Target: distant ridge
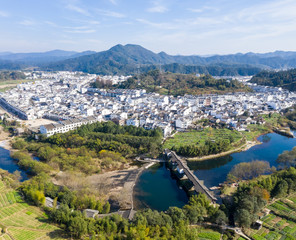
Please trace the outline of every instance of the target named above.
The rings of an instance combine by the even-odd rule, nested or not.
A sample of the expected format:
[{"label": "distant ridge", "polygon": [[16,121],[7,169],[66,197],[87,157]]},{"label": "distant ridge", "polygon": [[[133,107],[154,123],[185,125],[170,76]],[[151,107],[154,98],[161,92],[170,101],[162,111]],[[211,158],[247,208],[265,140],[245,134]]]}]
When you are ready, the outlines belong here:
[{"label": "distant ridge", "polygon": [[170,55],[164,52],[155,53],[139,45],[130,44],[124,45],[118,44],[108,50],[100,52],[87,51],[79,53],[72,51],[55,50],[42,53],[0,53],[0,60],[8,61],[22,65],[39,67],[43,70],[61,70],[80,71],[99,74],[133,74],[159,68],[161,64],[161,70],[183,73],[202,73],[216,75],[254,75],[262,70],[277,69],[287,69],[296,67],[296,52],[288,51],[277,51],[270,53],[254,53],[250,52],[245,54],[240,53],[224,55],[198,56],[197,55],[187,56],[178,55],[176,56]]},{"label": "distant ridge", "polygon": [[289,52],[277,51],[273,53],[269,53],[261,54],[255,53],[220,55],[215,55],[207,57],[195,56],[180,56],[182,55],[175,56],[164,53],[166,52],[155,53],[138,45],[129,44],[125,45],[118,44],[108,50],[96,53],[49,64],[46,68],[48,70],[77,70],[91,73],[104,74],[131,74],[140,71],[145,71],[157,68],[161,65],[163,70],[168,71],[186,73],[209,73],[213,75],[253,75],[259,72],[263,69],[279,69],[296,67],[296,52]]},{"label": "distant ridge", "polygon": [[67,59],[74,57],[78,57],[95,53],[94,51],[87,51],[79,53],[80,52],[71,51],[57,50],[53,50],[51,51],[44,52],[26,53],[18,53],[4,52],[0,53],[0,60],[15,62],[27,65],[37,65],[37,66],[41,64],[59,61]]}]

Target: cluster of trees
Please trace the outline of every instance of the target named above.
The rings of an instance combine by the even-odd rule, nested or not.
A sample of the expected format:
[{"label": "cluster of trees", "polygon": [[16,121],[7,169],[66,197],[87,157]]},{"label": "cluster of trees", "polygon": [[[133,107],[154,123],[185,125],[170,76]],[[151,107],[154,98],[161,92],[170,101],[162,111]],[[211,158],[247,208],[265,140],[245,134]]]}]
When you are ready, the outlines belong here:
[{"label": "cluster of trees", "polygon": [[293,168],[296,164],[296,147],[295,147],[290,151],[285,151],[281,154],[278,156],[277,161],[280,165],[284,167],[288,167],[293,166]]},{"label": "cluster of trees", "polygon": [[[204,74],[209,74],[213,76],[236,76],[240,75],[243,76],[247,76],[254,75],[260,72],[262,69],[258,67],[249,65],[247,64],[215,64],[203,65],[199,65],[185,64],[187,65],[176,63],[172,63],[170,64],[166,64],[161,66],[162,70],[168,72],[186,74],[197,74],[195,73]],[[151,65],[149,66],[139,68],[141,72],[145,72],[158,69],[160,67],[156,65]]]},{"label": "cluster of trees", "polygon": [[270,197],[273,198],[279,198],[284,197],[296,191],[296,168],[290,167],[289,169],[276,172],[263,178],[259,178],[250,182],[240,185],[238,189],[233,198],[234,200],[232,204],[227,205],[227,207],[230,219],[233,219],[239,226],[244,227],[248,227],[258,218],[258,214],[266,204]]},{"label": "cluster of trees", "polygon": [[206,220],[210,220],[220,224],[227,222],[227,218],[224,212],[220,209],[211,205],[209,200],[202,194],[199,195],[192,197],[188,203],[183,208],[171,207],[165,212],[159,212],[148,209],[137,212],[132,222],[129,222],[118,215],[114,215],[101,219],[97,218],[97,219],[86,218],[81,212],[73,211],[67,206],[62,206],[58,209],[50,210],[49,216],[53,221],[62,225],[73,236],[79,238],[85,235],[93,236],[98,234],[103,239],[180,239],[198,239],[198,230],[189,226]]},{"label": "cluster of trees", "polygon": [[178,74],[167,72],[163,73],[158,70],[154,70],[147,73],[144,73],[139,76],[135,76],[120,84],[115,87],[132,89],[139,88],[143,88],[150,92],[156,92],[162,94],[167,94],[177,96],[188,94],[192,94],[193,95],[197,94],[214,92],[221,91],[229,92],[234,91],[248,91],[249,89],[241,83],[235,80],[229,81],[222,79],[215,79],[209,75],[205,75],[198,77],[194,75],[188,74]]},{"label": "cluster of trees", "polygon": [[98,152],[102,150],[108,150],[121,153],[125,157],[129,157],[145,153],[150,153],[153,155],[158,155],[160,148],[162,137],[162,132],[159,128],[150,130],[146,130],[142,127],[126,126],[121,126],[110,121],[108,122],[98,122],[91,124],[85,125],[74,131],[63,134],[57,134],[46,139],[42,142],[47,142],[56,145],[69,148],[85,146],[89,149]]},{"label": "cluster of trees", "polygon": [[[104,161],[104,159],[99,159],[97,152],[91,151],[85,147],[75,148],[66,148],[53,145],[47,143],[37,142],[30,142],[28,143],[20,139],[13,142],[13,147],[17,149],[21,149],[21,151],[15,152],[11,154],[12,158],[18,160],[18,165],[24,169],[32,175],[37,175],[41,173],[48,173],[53,170],[58,171],[60,170],[65,171],[77,171],[82,172],[86,174],[91,174],[99,172],[101,171],[100,163]],[[29,152],[33,153],[36,156],[41,160],[39,161],[31,158]],[[113,153],[110,154],[113,156]],[[125,161],[125,159],[121,161]]]},{"label": "cluster of trees", "polygon": [[29,180],[22,183],[19,189],[24,195],[28,201],[38,206],[44,206],[45,202],[45,197],[49,197],[54,199],[54,206],[58,202],[72,209],[80,210],[87,209],[87,208],[97,210],[101,213],[109,213],[110,209],[110,205],[109,202],[98,198],[92,194],[88,194],[84,192],[71,191],[67,187],[63,186],[58,186],[52,183],[48,175],[42,173],[37,176],[33,177]]},{"label": "cluster of trees", "polygon": [[271,168],[269,162],[265,161],[254,160],[256,161],[248,162],[243,162],[236,165],[235,165],[229,173],[227,177],[228,180],[232,182],[232,181],[247,180],[252,179],[259,176],[264,174],[268,174],[275,170],[275,168]]},{"label": "cluster of trees", "polygon": [[176,152],[178,154],[182,156],[191,157],[199,157],[208,155],[212,154],[216,154],[229,150],[231,143],[230,139],[218,139],[215,141],[208,140],[203,144],[196,144],[176,146],[176,145],[172,147],[172,150]]},{"label": "cluster of trees", "polygon": [[[22,152],[13,153],[12,157],[19,160],[19,165],[24,168],[30,171],[31,174],[36,175],[41,172],[48,173],[51,169],[66,171],[77,171],[89,174],[97,173],[104,169],[117,169],[128,162],[126,158],[145,153],[149,153],[154,156],[158,155],[161,149],[162,131],[159,129],[148,130],[131,126],[119,126],[112,122],[99,122],[82,126],[76,130],[61,134],[57,134],[47,138],[42,137],[37,141],[31,139],[31,141],[26,141],[22,139],[18,139],[11,145]],[[42,162],[30,159],[28,152],[32,153],[39,158]],[[51,167],[46,169],[46,165]]]},{"label": "cluster of trees", "polygon": [[[153,70],[146,73],[141,74],[130,78],[126,81],[118,85],[114,85],[113,88],[135,89],[140,88],[146,89],[149,92],[156,92],[162,94],[167,94],[177,96],[188,94],[194,94],[221,92],[246,91],[250,91],[250,89],[238,81],[234,80],[230,81],[222,79],[215,79],[209,75],[204,75],[200,77],[190,74],[179,74],[167,72],[163,73],[158,70]],[[98,87],[102,87],[102,83],[99,79],[94,85]],[[104,87],[109,87],[111,86],[104,85]]]},{"label": "cluster of trees", "polygon": [[0,71],[0,79],[1,81],[10,80],[25,79],[26,77],[24,73],[19,71]]},{"label": "cluster of trees", "polygon": [[291,129],[296,129],[296,105],[294,105],[291,107],[283,110],[282,112],[284,116],[280,120],[286,124],[284,125],[288,125]]},{"label": "cluster of trees", "polygon": [[255,75],[250,81],[250,82],[260,84],[258,85],[263,85],[281,87],[285,88],[291,91],[295,91],[296,81],[296,69],[292,69],[284,71],[280,71],[274,72],[276,71],[263,71]]},{"label": "cluster of trees", "polygon": [[18,165],[23,169],[27,171],[28,174],[33,175],[37,175],[41,173],[51,173],[49,172],[53,169],[45,163],[37,161],[31,158],[31,157],[27,152],[17,151],[16,152],[12,152],[11,155],[12,158],[18,161]]}]

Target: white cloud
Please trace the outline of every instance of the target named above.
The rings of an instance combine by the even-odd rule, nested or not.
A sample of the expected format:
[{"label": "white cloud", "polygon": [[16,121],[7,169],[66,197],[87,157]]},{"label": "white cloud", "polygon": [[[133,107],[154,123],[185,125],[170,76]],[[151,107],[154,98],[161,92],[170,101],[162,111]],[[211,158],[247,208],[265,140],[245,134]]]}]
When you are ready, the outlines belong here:
[{"label": "white cloud", "polygon": [[110,0],[108,1],[114,5],[117,5],[117,1],[115,0]]},{"label": "white cloud", "polygon": [[92,20],[88,21],[84,21],[87,23],[93,25],[98,25],[102,24],[98,21]]},{"label": "white cloud", "polygon": [[74,11],[83,15],[87,16],[91,16],[92,15],[88,12],[89,11],[85,9],[72,4],[69,4],[65,7],[68,9],[72,11]]},{"label": "white cloud", "polygon": [[74,29],[72,30],[66,30],[65,32],[70,33],[74,33],[85,34],[94,33],[97,31],[94,29]]},{"label": "white cloud", "polygon": [[188,11],[196,13],[202,13],[208,11],[214,11],[216,12],[220,10],[217,8],[206,6],[199,8],[191,8],[187,9]]},{"label": "white cloud", "polygon": [[117,12],[106,10],[99,10],[101,9],[97,10],[99,14],[101,14],[108,17],[121,18],[125,18],[126,16],[124,14]]},{"label": "white cloud", "polygon": [[25,26],[31,26],[36,25],[36,22],[35,22],[31,20],[24,20],[18,23]]},{"label": "white cloud", "polygon": [[159,1],[154,1],[152,2],[153,6],[147,9],[148,12],[155,13],[163,13],[168,11],[168,8],[165,6]]},{"label": "white cloud", "polygon": [[9,15],[9,13],[2,11],[0,11],[0,17],[8,17]]},{"label": "white cloud", "polygon": [[173,23],[168,23],[164,22],[160,23],[160,22],[155,23],[157,22],[152,22],[148,20],[144,19],[136,19],[137,21],[146,25],[154,27],[160,29],[168,30],[177,29],[178,27],[177,25]]}]

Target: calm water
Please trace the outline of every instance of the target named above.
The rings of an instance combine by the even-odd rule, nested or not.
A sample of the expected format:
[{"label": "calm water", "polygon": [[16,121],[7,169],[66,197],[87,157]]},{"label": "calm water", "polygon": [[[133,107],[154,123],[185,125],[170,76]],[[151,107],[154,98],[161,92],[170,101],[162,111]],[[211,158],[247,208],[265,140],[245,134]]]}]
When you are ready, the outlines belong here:
[{"label": "calm water", "polygon": [[[270,162],[270,166],[277,166],[276,160],[279,154],[286,150],[291,150],[296,144],[296,138],[288,138],[275,133],[271,133],[260,137],[257,139],[263,143],[253,147],[246,151],[232,154],[227,156],[200,162],[192,162],[188,163],[189,166],[194,172],[199,179],[204,181],[205,185],[209,187],[216,186],[226,180],[227,175],[234,165],[243,162],[249,162],[255,160],[262,160]],[[188,199],[184,191],[178,187],[176,180],[172,179],[170,172],[166,169],[164,165],[158,165],[144,171],[140,177],[135,187],[135,193],[134,197],[137,208],[149,207],[158,210],[165,210],[172,206],[182,207],[188,200]]]},{"label": "calm water", "polygon": [[263,143],[253,147],[246,151],[232,154],[228,156],[223,157],[204,161],[200,162],[193,162],[187,163],[190,169],[194,170],[195,175],[200,179],[204,180],[204,183],[207,187],[216,186],[220,183],[223,183],[226,179],[229,172],[233,167],[235,165],[242,162],[250,162],[254,160],[262,160],[270,162],[270,166],[278,166],[276,160],[279,154],[286,150],[291,150],[296,144],[296,138],[288,138],[275,133],[271,133],[260,137],[257,139]]},{"label": "calm water", "polygon": [[28,179],[28,177],[25,172],[21,169],[20,169],[16,163],[10,156],[10,151],[5,149],[1,147],[0,148],[0,168],[6,170],[11,173],[12,173],[17,170],[21,172],[22,181]]},{"label": "calm water", "polygon": [[164,163],[159,164],[155,164],[150,168],[144,171],[140,176],[136,185],[134,189],[134,201],[136,209],[146,208],[147,207],[161,211],[167,210],[169,206],[174,206],[181,207],[188,202],[188,198],[184,190],[180,189],[176,181],[172,177],[170,171],[166,168]]}]

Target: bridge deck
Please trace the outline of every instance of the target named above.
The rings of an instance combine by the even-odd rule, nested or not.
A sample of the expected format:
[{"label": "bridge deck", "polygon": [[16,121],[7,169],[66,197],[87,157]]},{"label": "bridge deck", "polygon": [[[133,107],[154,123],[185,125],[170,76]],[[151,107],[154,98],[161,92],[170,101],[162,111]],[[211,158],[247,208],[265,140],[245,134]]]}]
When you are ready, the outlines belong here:
[{"label": "bridge deck", "polygon": [[195,191],[204,193],[212,202],[216,202],[217,200],[217,198],[215,198],[207,187],[203,184],[201,182],[194,174],[189,168],[186,162],[181,159],[174,151],[170,151],[173,162],[175,160],[182,168],[183,169],[185,174],[192,183],[193,183]]}]

